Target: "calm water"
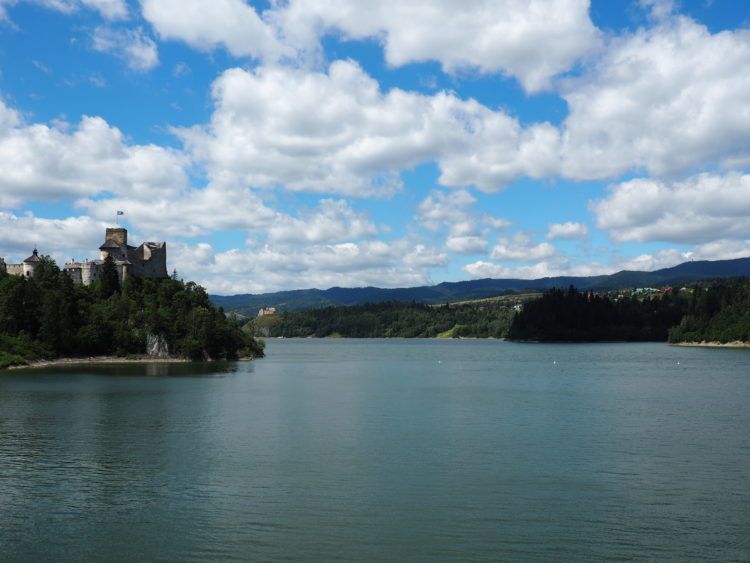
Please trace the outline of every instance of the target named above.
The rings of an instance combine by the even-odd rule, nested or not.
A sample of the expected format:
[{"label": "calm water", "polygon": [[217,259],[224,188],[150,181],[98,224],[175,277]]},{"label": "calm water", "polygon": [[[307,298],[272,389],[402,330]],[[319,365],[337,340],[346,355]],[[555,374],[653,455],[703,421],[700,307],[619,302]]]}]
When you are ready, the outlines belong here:
[{"label": "calm water", "polygon": [[569,560],[750,560],[750,351],[687,349],[652,344],[524,345],[493,341],[271,341],[266,360],[240,364],[73,368],[0,374],[0,559],[204,560],[208,559]]}]

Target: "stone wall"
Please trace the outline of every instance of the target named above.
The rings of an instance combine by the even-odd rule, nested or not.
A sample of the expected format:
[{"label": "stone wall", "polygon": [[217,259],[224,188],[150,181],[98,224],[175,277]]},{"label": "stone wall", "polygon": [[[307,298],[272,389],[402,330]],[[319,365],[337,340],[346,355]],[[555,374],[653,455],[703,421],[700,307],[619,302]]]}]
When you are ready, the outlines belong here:
[{"label": "stone wall", "polygon": [[155,278],[163,278],[168,277],[166,262],[166,243],[145,243],[129,252],[129,260],[131,263],[131,274],[136,277]]},{"label": "stone wall", "polygon": [[127,246],[127,229],[123,228],[107,228],[105,234],[105,240],[113,240],[118,244],[122,246]]},{"label": "stone wall", "polygon": [[6,264],[6,270],[8,274],[12,275],[23,276],[24,272],[23,264]]},{"label": "stone wall", "polygon": [[71,268],[65,267],[64,270],[66,274],[70,277],[74,285],[82,285],[82,281],[81,268],[74,268],[76,267]]}]

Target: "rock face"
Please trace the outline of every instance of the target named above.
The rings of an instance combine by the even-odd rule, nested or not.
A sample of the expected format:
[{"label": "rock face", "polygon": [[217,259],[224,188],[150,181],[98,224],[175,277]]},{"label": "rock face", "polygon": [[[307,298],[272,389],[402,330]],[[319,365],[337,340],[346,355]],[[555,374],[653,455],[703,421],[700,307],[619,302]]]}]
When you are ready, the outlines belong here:
[{"label": "rock face", "polygon": [[150,333],[147,335],[146,352],[148,356],[160,358],[165,358],[169,357],[169,347],[163,334],[154,334]]}]

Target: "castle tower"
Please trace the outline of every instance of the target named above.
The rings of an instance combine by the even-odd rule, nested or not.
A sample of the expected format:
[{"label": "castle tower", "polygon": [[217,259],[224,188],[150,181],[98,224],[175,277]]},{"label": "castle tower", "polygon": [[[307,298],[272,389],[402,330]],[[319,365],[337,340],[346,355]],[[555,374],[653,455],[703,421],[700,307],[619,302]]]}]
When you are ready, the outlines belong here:
[{"label": "castle tower", "polygon": [[41,260],[38,255],[38,252],[36,248],[34,248],[32,255],[23,261],[23,275],[26,277],[33,277],[35,272],[36,267]]},{"label": "castle tower", "polygon": [[117,228],[107,228],[105,235],[105,241],[112,240],[120,246],[127,246],[127,229],[119,227]]}]

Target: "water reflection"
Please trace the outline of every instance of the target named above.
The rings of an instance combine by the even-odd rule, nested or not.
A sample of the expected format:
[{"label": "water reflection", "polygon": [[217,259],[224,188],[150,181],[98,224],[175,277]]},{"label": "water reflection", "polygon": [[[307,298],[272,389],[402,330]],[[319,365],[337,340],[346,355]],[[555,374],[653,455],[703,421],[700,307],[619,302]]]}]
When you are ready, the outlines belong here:
[{"label": "water reflection", "polygon": [[125,362],[92,363],[70,364],[51,366],[32,367],[14,371],[15,374],[54,375],[77,375],[84,374],[118,376],[178,377],[192,377],[225,376],[237,373],[240,368],[244,371],[253,369],[251,362],[243,361],[187,362]]},{"label": "water reflection", "polygon": [[750,470],[750,386],[746,356],[650,345],[518,346],[500,342],[300,341],[269,343],[269,357],[258,362],[217,364],[123,364],[71,366],[11,373],[0,378],[0,555],[4,559],[217,559],[500,559],[521,560],[746,559]]}]

